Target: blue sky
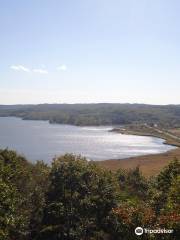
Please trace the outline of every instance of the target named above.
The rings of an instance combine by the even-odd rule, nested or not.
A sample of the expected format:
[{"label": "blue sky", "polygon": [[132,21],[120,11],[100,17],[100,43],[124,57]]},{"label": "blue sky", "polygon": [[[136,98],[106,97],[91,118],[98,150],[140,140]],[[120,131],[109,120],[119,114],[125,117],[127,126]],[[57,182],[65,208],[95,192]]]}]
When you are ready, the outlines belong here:
[{"label": "blue sky", "polygon": [[34,103],[55,102],[61,103],[90,102],[120,102],[160,104],[180,104],[180,15],[180,1],[176,0],[80,0],[33,0],[29,1],[19,0],[0,0],[0,51],[1,55],[0,62],[0,104]]}]

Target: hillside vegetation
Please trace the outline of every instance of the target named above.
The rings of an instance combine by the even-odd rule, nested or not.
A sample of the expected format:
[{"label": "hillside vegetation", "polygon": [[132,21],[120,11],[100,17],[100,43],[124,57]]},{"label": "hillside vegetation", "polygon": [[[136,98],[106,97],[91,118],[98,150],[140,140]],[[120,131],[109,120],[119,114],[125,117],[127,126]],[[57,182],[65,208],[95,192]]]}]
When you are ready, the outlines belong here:
[{"label": "hillside vegetation", "polygon": [[[67,154],[53,160],[49,167],[41,161],[35,164],[29,163],[26,159],[15,152],[6,149],[0,151],[0,239],[3,240],[98,240],[110,240],[159,239],[179,239],[180,234],[180,163],[178,160],[174,160],[157,175],[150,179],[144,178],[139,169],[124,170],[120,169],[113,173],[98,166],[92,162],[88,162],[84,157]],[[134,231],[137,226],[150,229],[173,229],[173,233],[169,234],[143,234],[143,238],[135,235]]]},{"label": "hillside vegetation", "polygon": [[180,127],[180,105],[168,105],[164,106],[158,105],[132,104],[120,104],[100,103],[98,104],[51,104],[29,105],[0,105],[0,116],[15,116],[23,118],[21,119],[44,120],[48,120],[52,123],[58,123],[78,125],[113,125],[139,123],[156,124],[160,124],[167,127]]}]

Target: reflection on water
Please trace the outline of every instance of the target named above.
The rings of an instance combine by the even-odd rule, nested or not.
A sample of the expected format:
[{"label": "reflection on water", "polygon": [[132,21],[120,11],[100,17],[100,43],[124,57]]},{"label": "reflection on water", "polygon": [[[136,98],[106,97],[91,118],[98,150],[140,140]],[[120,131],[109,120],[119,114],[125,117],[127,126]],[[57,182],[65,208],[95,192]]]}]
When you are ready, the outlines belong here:
[{"label": "reflection on water", "polygon": [[20,153],[24,154],[28,159],[33,161],[42,159],[48,162],[56,155],[61,155],[68,152],[69,153],[81,154],[92,160],[119,159],[135,156],[149,154],[161,153],[174,148],[174,147],[163,144],[163,140],[161,139],[151,137],[135,136],[118,134],[114,132],[109,132],[110,127],[79,127],[67,125],[50,124],[46,121],[24,121],[20,119],[12,117],[8,117],[4,118],[0,118],[0,148],[8,147],[8,148],[17,150]]}]

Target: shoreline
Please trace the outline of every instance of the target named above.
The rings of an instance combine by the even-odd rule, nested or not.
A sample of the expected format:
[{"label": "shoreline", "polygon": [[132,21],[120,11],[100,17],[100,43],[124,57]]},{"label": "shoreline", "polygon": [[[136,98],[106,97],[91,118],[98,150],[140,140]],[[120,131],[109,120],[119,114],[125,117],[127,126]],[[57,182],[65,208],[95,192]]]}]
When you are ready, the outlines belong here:
[{"label": "shoreline", "polygon": [[126,169],[126,170],[136,168],[138,165],[142,172],[145,177],[150,177],[156,175],[171,161],[176,158],[180,158],[180,148],[178,148],[165,152],[167,153],[151,154],[142,156],[126,158],[127,159],[121,159],[113,160],[113,159],[96,162],[99,165],[108,169],[112,171],[115,171],[119,169],[119,168]]},{"label": "shoreline", "polygon": [[129,129],[129,127],[125,128],[115,128],[110,131],[114,132],[127,135],[143,136],[148,137],[153,137],[158,138],[164,140],[163,144],[165,144],[177,147],[177,148],[180,147],[180,137],[177,136],[169,133],[167,130],[161,130],[157,128],[149,127],[146,126],[145,128],[143,125],[144,129],[139,129],[139,125],[136,129],[136,125],[135,127],[131,127],[134,129]]},{"label": "shoreline", "polygon": [[[144,176],[148,177],[154,175],[158,174],[162,168],[168,164],[169,162],[175,158],[180,158],[180,128],[179,131],[179,136],[175,135],[172,131],[163,130],[158,128],[154,128],[146,125],[138,125],[122,126],[122,128],[114,128],[111,124],[111,130],[106,130],[108,131],[129,135],[133,135],[149,137],[153,137],[162,139],[164,144],[170,145],[176,147],[175,149],[171,149],[163,153],[149,154],[131,157],[120,159],[110,159],[98,161],[93,161],[97,164],[110,170],[115,171],[120,168],[125,169],[135,168],[135,167],[139,166]],[[28,119],[23,119],[19,117],[13,116],[8,117],[14,117],[22,120],[23,121]],[[47,122],[50,124],[48,120],[39,120]],[[84,126],[77,126],[78,127],[86,127]],[[38,120],[32,120],[37,122]],[[90,126],[85,125],[89,128]],[[71,126],[75,126],[77,125],[73,125]],[[62,125],[64,124],[59,124]],[[100,126],[95,126],[98,127]]]},{"label": "shoreline", "polygon": [[171,145],[172,146],[176,147],[175,149],[169,150],[167,152],[155,154],[149,154],[141,156],[132,157],[121,159],[112,159],[96,162],[99,165],[106,168],[107,169],[114,171],[118,170],[120,168],[125,169],[129,169],[136,168],[138,165],[142,172],[145,177],[150,177],[156,175],[171,161],[175,158],[179,158],[180,160],[180,138],[167,132],[161,130],[156,128],[147,127],[147,126],[140,129],[139,130],[139,126],[133,126],[134,129],[129,129],[129,127],[121,129],[117,128],[110,130],[121,134],[131,135],[144,136],[149,136],[163,139],[164,140],[163,144]]}]

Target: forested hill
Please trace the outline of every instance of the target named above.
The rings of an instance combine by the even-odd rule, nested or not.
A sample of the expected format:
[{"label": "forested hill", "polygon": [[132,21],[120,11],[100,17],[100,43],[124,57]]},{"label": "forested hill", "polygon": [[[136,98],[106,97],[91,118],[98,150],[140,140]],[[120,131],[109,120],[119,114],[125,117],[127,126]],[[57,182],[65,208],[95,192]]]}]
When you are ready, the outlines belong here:
[{"label": "forested hill", "polygon": [[0,116],[15,116],[23,118],[21,119],[42,120],[48,120],[52,123],[58,123],[78,125],[111,125],[124,124],[137,123],[160,124],[166,126],[180,126],[180,105],[156,105],[134,104],[125,104],[103,103],[96,104],[50,104],[28,105],[0,105]]}]

